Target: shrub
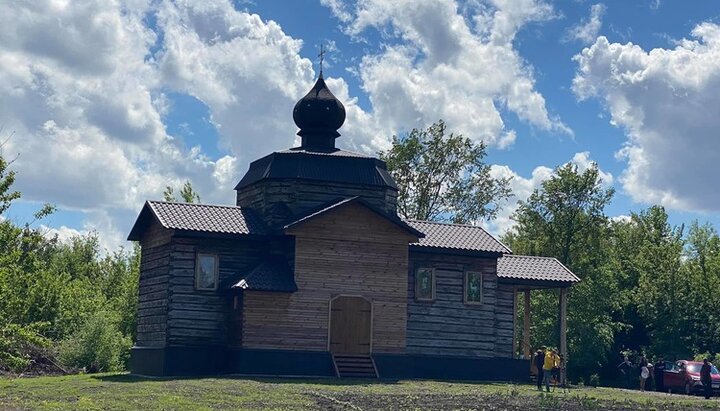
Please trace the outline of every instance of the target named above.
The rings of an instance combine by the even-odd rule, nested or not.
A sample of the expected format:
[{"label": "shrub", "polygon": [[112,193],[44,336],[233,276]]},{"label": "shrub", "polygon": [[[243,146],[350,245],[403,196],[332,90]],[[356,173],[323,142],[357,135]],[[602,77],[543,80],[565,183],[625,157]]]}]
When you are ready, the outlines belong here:
[{"label": "shrub", "polygon": [[600,379],[598,374],[596,373],[595,373],[591,375],[589,379],[589,385],[593,387],[596,387],[600,385]]},{"label": "shrub", "polygon": [[52,342],[39,333],[47,324],[43,323],[32,323],[28,325],[23,325],[11,323],[0,325],[0,369],[12,372],[20,372],[27,369],[37,358],[45,355],[45,352]]},{"label": "shrub", "polygon": [[87,372],[97,372],[116,371],[124,369],[129,357],[129,353],[132,343],[129,337],[122,334],[119,329],[119,319],[112,313],[105,311],[99,311],[89,317],[79,329],[68,338],[62,341],[60,345],[60,359],[64,364],[83,369]]}]

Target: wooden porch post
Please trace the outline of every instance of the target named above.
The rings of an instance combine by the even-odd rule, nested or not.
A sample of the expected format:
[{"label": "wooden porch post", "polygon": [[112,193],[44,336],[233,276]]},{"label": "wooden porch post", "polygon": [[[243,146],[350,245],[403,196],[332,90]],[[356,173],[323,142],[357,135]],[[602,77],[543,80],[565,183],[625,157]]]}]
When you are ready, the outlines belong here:
[{"label": "wooden porch post", "polygon": [[[568,288],[561,288],[560,293],[560,311],[559,315],[560,319],[560,353],[565,360],[566,366],[568,362],[567,337],[567,298]],[[563,369],[561,372],[561,382],[565,382],[566,380],[565,370]]]},{"label": "wooden porch post", "polygon": [[523,353],[525,359],[531,359],[530,334],[530,289],[524,291],[524,312],[523,345]]},{"label": "wooden porch post", "polygon": [[517,358],[518,353],[517,346],[518,341],[517,338],[518,329],[517,331],[517,296],[518,296],[516,287],[513,287],[513,304],[512,331],[513,329],[512,338],[512,357],[513,359]]}]

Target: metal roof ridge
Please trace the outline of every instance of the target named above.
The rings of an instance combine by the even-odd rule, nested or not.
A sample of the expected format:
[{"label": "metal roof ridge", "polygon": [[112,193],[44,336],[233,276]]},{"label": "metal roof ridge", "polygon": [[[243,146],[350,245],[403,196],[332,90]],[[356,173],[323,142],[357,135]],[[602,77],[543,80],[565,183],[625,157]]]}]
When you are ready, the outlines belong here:
[{"label": "metal roof ridge", "polygon": [[170,228],[168,224],[163,219],[158,211],[153,205],[155,202],[150,200],[146,200],[147,205],[163,227],[166,228]]},{"label": "metal roof ridge", "polygon": [[234,205],[220,204],[194,203],[180,202],[172,202],[156,200],[147,200],[148,203],[155,204],[168,204],[186,206],[198,206],[211,207],[224,208],[245,210],[249,208]]},{"label": "metal roof ridge", "polygon": [[559,260],[558,261],[556,257],[548,256],[539,256],[529,255],[511,254],[507,254],[500,258],[502,258],[506,257],[525,258],[530,258],[547,259],[556,260],[561,264]]}]

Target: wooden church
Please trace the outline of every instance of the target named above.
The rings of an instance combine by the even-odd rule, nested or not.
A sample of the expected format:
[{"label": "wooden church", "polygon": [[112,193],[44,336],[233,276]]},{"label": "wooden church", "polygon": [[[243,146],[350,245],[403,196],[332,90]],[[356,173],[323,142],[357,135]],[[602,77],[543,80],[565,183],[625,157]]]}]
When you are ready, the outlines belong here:
[{"label": "wooden church", "polygon": [[[131,372],[148,375],[251,374],[259,375],[524,380],[529,379],[529,289],[560,288],[561,350],[565,351],[565,311],[568,288],[579,279],[553,258],[516,256],[481,227],[402,219],[396,214],[397,186],[381,159],[336,148],[335,142],[345,118],[345,108],[328,89],[321,74],[312,90],[295,105],[293,116],[302,140],[301,146],[272,153],[253,162],[236,187],[236,206],[146,201],[127,239],[139,242],[142,250],[136,342],[132,350]],[[516,339],[518,292],[525,292],[524,341]]]}]

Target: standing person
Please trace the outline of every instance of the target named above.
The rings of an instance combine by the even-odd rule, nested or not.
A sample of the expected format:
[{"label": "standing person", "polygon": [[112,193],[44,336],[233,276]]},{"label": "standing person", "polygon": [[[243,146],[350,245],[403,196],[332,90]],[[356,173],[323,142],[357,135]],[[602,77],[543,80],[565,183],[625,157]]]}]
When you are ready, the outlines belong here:
[{"label": "standing person", "polygon": [[704,393],[705,399],[709,399],[712,395],[712,382],[711,373],[712,365],[707,358],[704,358],[700,373],[700,379],[704,389]]},{"label": "standing person", "polygon": [[554,357],[552,351],[548,348],[545,353],[543,368],[543,382],[546,388],[547,392],[550,392],[550,381],[552,377],[552,370],[554,366],[555,360],[554,362]]},{"label": "standing person", "polygon": [[642,357],[641,357],[639,365],[640,369],[640,391],[644,393],[645,389],[646,382],[650,375],[650,371],[648,365],[649,365],[647,360],[644,356]]},{"label": "standing person", "polygon": [[552,375],[554,382],[554,387],[558,387],[556,386],[559,385],[560,381],[560,357],[556,349],[553,349],[552,352],[553,362]]},{"label": "standing person", "polygon": [[655,388],[657,392],[665,392],[664,381],[664,372],[666,368],[665,361],[664,363],[664,359],[661,355],[658,360],[653,367],[654,373]]},{"label": "standing person", "polygon": [[542,384],[544,375],[543,370],[544,361],[545,357],[545,347],[540,347],[535,354],[534,359],[534,364],[537,370],[537,386],[538,390],[542,391]]},{"label": "standing person", "polygon": [[619,364],[617,368],[620,370],[624,377],[625,382],[625,386],[628,390],[632,388],[632,372],[634,367],[630,361],[628,356],[625,356],[623,362]]},{"label": "standing person", "polygon": [[563,389],[567,388],[567,366],[565,358],[563,354],[560,354],[559,357],[560,379],[560,385]]}]

